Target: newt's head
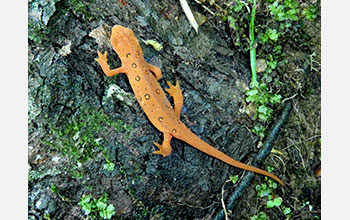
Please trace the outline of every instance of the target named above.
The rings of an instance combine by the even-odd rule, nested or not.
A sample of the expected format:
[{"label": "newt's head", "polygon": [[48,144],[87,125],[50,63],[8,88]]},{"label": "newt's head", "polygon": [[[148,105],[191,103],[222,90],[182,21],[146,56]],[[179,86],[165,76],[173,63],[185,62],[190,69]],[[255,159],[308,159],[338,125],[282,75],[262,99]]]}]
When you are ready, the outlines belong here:
[{"label": "newt's head", "polygon": [[113,48],[118,54],[121,59],[130,53],[130,54],[134,55],[143,56],[141,47],[140,46],[134,33],[131,29],[118,25],[114,25],[112,29],[111,41]]}]

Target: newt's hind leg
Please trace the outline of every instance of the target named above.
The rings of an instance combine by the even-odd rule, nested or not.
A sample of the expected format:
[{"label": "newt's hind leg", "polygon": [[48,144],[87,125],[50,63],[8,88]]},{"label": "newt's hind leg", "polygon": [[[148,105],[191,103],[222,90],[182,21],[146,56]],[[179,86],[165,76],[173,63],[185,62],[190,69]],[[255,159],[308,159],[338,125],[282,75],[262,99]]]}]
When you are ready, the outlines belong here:
[{"label": "newt's hind leg", "polygon": [[112,76],[121,73],[125,73],[125,71],[124,67],[116,68],[118,69],[113,69],[111,70],[107,62],[107,52],[106,52],[103,54],[101,54],[98,50],[98,55],[99,57],[95,59],[100,65],[103,71],[107,76]]},{"label": "newt's hind leg", "polygon": [[148,63],[148,68],[153,74],[157,80],[160,80],[162,77],[162,73],[160,69],[160,68],[157,67],[153,65],[149,64]]},{"label": "newt's hind leg", "polygon": [[173,97],[174,103],[174,110],[176,115],[180,120],[180,116],[183,105],[183,97],[182,92],[179,85],[179,81],[177,79],[175,87],[174,85],[172,85],[168,80],[167,83],[170,88],[168,89],[164,89]]},{"label": "newt's hind leg", "polygon": [[153,143],[160,149],[157,151],[152,152],[155,154],[161,154],[163,156],[169,156],[171,154],[172,150],[170,143],[172,136],[171,137],[170,133],[163,133],[163,141],[161,145],[155,142]]}]

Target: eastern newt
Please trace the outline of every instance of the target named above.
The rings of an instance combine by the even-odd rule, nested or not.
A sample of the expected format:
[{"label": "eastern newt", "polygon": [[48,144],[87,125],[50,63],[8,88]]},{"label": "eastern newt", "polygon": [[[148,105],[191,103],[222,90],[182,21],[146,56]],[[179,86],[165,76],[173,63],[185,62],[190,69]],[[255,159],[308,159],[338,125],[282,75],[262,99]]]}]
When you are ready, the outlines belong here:
[{"label": "eastern newt", "polygon": [[112,29],[112,34],[110,39],[114,50],[118,55],[122,63],[121,67],[114,69],[110,69],[107,60],[107,52],[101,54],[98,50],[98,58],[95,59],[100,65],[105,75],[112,76],[121,73],[126,73],[130,83],[139,103],[152,124],[164,135],[162,144],[153,142],[160,149],[152,153],[164,156],[168,156],[173,152],[169,141],[174,137],[187,143],[197,149],[226,163],[235,167],[261,174],[273,178],[284,186],[284,183],[276,176],[266,171],[240,162],[230,157],[203,141],[188,129],[180,120],[180,115],[183,104],[183,96],[177,80],[175,87],[168,81],[169,88],[165,89],[174,100],[174,106],[173,108],[160,85],[157,81],[162,78],[162,73],[159,68],[146,62],[144,58],[142,50],[134,32],[130,29],[116,24]]}]

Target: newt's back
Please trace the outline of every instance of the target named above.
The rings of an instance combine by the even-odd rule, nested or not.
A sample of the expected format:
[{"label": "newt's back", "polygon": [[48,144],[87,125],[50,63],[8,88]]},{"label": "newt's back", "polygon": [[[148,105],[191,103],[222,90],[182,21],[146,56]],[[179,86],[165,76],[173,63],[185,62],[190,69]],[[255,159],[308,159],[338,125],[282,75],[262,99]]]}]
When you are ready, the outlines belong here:
[{"label": "newt's back", "polygon": [[149,65],[144,59],[141,47],[132,30],[118,25],[115,25],[112,30],[111,41],[113,48],[119,56],[122,62],[122,67],[124,67],[130,83],[139,103],[149,119],[156,128],[163,132],[172,132],[174,123],[177,123],[177,119],[171,105],[164,92],[157,81],[156,76],[149,70]]}]

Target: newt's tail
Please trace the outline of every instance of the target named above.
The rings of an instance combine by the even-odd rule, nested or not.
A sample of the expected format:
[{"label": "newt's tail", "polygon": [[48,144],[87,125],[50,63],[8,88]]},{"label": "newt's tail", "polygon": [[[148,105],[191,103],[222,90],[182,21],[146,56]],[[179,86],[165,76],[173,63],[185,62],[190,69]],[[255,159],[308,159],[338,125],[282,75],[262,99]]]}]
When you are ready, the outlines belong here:
[{"label": "newt's tail", "polygon": [[[284,183],[276,176],[264,170],[245,164],[238,161],[228,156],[222,152],[213,147],[202,140],[193,133],[186,127],[181,129],[186,132],[184,132],[180,135],[179,136],[175,135],[175,137],[179,139],[184,141],[195,148],[203,152],[224,162],[235,167],[237,167],[246,170],[264,175],[269,177],[275,180],[281,184],[284,187]],[[185,126],[184,124],[181,125]]]}]

